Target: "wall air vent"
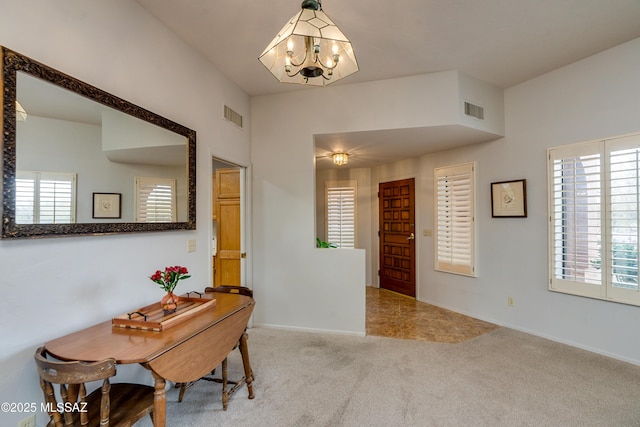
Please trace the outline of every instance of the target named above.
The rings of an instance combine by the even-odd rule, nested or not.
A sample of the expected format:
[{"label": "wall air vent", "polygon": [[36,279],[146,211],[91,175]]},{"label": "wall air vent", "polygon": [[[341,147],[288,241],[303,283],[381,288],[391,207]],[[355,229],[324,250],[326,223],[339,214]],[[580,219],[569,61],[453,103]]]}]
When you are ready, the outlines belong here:
[{"label": "wall air vent", "polygon": [[483,107],[469,103],[470,102],[465,102],[464,104],[465,114],[472,117],[482,120],[484,119],[484,111]]},{"label": "wall air vent", "polygon": [[243,116],[229,107],[225,105],[224,108],[224,119],[236,125],[241,128],[243,127]]}]

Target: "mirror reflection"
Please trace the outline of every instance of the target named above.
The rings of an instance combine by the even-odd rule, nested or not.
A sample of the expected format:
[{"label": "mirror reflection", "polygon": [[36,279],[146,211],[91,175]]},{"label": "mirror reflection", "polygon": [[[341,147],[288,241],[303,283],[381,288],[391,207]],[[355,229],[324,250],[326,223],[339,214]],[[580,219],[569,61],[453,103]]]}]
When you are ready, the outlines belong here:
[{"label": "mirror reflection", "polygon": [[7,49],[3,49],[4,114],[3,191],[3,237],[31,237],[48,235],[87,234],[134,231],[148,231],[195,228],[195,132]]},{"label": "mirror reflection", "polygon": [[[118,221],[123,222],[178,222],[187,220],[186,197],[187,183],[186,156],[187,139],[183,136],[107,107],[19,71],[17,79],[17,100],[23,111],[22,118],[18,117],[16,129],[16,224],[78,223]],[[117,198],[109,197],[93,197],[93,193],[121,195]],[[154,215],[144,214],[153,209]]]}]

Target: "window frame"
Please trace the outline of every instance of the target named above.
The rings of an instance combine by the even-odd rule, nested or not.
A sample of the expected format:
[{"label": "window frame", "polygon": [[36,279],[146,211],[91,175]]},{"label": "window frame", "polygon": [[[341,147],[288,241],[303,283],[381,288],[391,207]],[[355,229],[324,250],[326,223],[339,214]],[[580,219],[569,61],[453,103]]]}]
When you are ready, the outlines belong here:
[{"label": "window frame", "polygon": [[[16,170],[16,187],[19,187],[18,181],[23,180],[27,180],[33,182],[32,200],[32,222],[19,222],[18,206],[20,195],[20,190],[16,188],[16,224],[35,224],[39,225],[56,224],[71,224],[76,223],[77,187],[77,174],[72,172],[61,172],[25,170]],[[68,194],[70,198],[69,203],[69,210],[64,213],[70,220],[61,222],[57,221],[55,213],[53,222],[42,222],[43,187],[42,182],[50,181],[67,183],[70,187]],[[54,190],[54,199],[56,194]]]},{"label": "window frame", "polygon": [[[435,222],[434,245],[434,269],[438,271],[471,277],[477,277],[477,250],[476,209],[477,205],[476,200],[476,162],[471,162],[434,168],[434,216]],[[440,182],[442,177],[451,177],[461,181],[455,185],[459,186],[464,180],[468,180],[467,199],[468,205],[466,209],[462,203],[454,213],[455,206],[442,204],[442,195],[440,191]],[[460,237],[469,241],[462,246],[466,260],[464,261],[454,254],[453,244],[448,250],[443,252],[442,248],[448,240],[461,242]],[[461,214],[463,219],[456,224],[450,219]],[[447,208],[451,211],[447,217],[442,217],[442,208]],[[442,228],[448,225],[457,229],[446,233]],[[446,240],[444,238],[447,233],[451,235]],[[468,219],[464,219],[466,214]],[[441,244],[444,239],[445,243]]]},{"label": "window frame", "polygon": [[[146,223],[154,223],[158,224],[175,222],[177,218],[177,193],[176,195],[177,180],[173,178],[147,177],[143,177],[135,176],[135,222]],[[141,218],[143,216],[142,207],[142,201],[141,190],[145,187],[154,187],[158,185],[170,186],[171,190],[171,218],[164,221],[142,221]]]},{"label": "window frame", "polygon": [[[555,147],[547,148],[548,206],[548,289],[551,291],[614,302],[640,306],[640,284],[636,284],[635,289],[623,288],[619,280],[614,280],[615,270],[621,265],[614,265],[614,240],[612,212],[612,189],[618,189],[622,186],[612,186],[611,154],[630,149],[636,151],[636,164],[640,164],[640,133]],[[564,201],[559,205],[556,201],[559,182],[565,188],[561,177],[556,176],[555,162],[568,162],[573,158],[584,158],[588,156],[599,160],[598,184],[599,194],[595,193],[591,195],[585,193],[584,198],[598,198],[599,226],[599,234],[592,231],[597,222],[592,218],[583,221],[582,225],[571,223],[569,233],[574,232],[581,227],[587,231],[576,237],[574,244],[581,244],[583,253],[588,250],[588,263],[582,263],[585,267],[585,276],[591,271],[591,279],[575,280],[561,276],[567,267],[561,264],[566,257],[566,252],[558,251],[564,247],[566,238],[557,239],[558,234],[565,235],[568,229],[564,220],[566,212],[570,209]],[[640,238],[639,215],[636,213],[635,226],[636,273],[638,266],[637,257]],[[635,200],[627,203],[636,204],[636,212],[640,210],[640,174],[636,174]],[[598,255],[594,256],[593,240],[590,246],[587,242],[589,234],[597,236],[599,243]],[[598,270],[599,275],[594,274],[593,269]],[[581,238],[581,243],[575,243]],[[574,184],[575,180],[567,183]]]},{"label": "window frame", "polygon": [[[357,211],[357,201],[358,197],[357,186],[357,180],[339,180],[337,181],[325,181],[325,193],[324,197],[325,203],[325,221],[326,227],[325,231],[326,241],[333,244],[337,245],[337,248],[352,249],[357,247],[357,220],[358,216]],[[353,217],[352,221],[353,225],[352,231],[353,237],[353,246],[343,246],[342,229],[340,232],[340,236],[336,242],[330,233],[331,226],[330,221],[330,209],[329,194],[332,189],[351,189],[353,196]]]}]

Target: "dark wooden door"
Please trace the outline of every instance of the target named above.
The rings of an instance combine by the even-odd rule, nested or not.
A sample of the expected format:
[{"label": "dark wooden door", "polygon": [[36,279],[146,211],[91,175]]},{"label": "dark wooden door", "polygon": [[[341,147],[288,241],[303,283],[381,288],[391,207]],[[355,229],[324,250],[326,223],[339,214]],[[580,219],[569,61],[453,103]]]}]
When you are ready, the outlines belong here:
[{"label": "dark wooden door", "polygon": [[380,269],[380,287],[411,296],[415,298],[415,211],[414,178],[379,184],[379,227]]}]

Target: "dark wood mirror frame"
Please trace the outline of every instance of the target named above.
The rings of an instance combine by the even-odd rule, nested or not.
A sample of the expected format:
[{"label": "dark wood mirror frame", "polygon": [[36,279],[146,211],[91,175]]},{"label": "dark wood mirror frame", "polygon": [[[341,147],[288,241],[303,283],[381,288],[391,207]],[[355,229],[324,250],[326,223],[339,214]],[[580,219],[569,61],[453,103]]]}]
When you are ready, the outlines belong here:
[{"label": "dark wood mirror frame", "polygon": [[[0,46],[2,53],[2,79],[0,86],[3,96],[3,111],[0,124],[3,131],[2,147],[2,239],[108,234],[115,233],[178,230],[196,230],[196,132],[183,126],[70,76],[49,67],[11,50]],[[187,138],[187,188],[188,194],[187,221],[166,223],[138,223],[134,222],[102,223],[40,224],[17,224],[15,215],[16,191],[16,118],[17,76],[18,71],[28,74],[129,115],[176,133]]]}]

